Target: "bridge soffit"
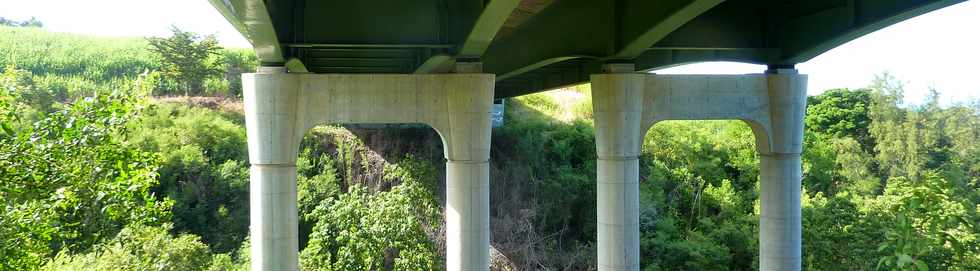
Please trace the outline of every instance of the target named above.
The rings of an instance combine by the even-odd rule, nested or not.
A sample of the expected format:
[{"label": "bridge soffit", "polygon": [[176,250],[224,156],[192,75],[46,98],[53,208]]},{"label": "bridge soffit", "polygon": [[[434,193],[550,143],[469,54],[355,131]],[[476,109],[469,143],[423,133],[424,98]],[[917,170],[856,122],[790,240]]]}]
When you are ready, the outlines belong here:
[{"label": "bridge soffit", "polygon": [[533,17],[526,23],[490,45],[481,59],[486,63],[488,72],[500,74],[499,81],[556,62],[577,58],[584,58],[601,60],[612,59],[632,59],[638,57],[654,44],[676,29],[722,2],[722,0],[632,1],[604,1],[571,0],[556,2]]}]

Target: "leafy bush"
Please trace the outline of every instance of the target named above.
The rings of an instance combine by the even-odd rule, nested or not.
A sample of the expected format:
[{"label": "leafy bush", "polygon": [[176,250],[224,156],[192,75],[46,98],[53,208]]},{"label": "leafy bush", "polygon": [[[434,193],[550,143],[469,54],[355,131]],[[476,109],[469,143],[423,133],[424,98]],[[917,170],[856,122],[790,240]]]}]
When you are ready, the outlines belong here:
[{"label": "leafy bush", "polygon": [[[432,228],[442,226],[439,205],[435,198],[436,170],[430,163],[410,157],[403,158],[396,163],[381,163],[381,180],[355,180],[355,170],[375,170],[377,160],[367,157],[369,150],[358,140],[345,131],[335,128],[315,128],[304,140],[303,157],[298,161],[299,177],[299,207],[302,223],[301,228],[310,231],[308,240],[301,240],[301,265],[307,270],[432,270],[441,268],[435,244],[430,238],[433,234]],[[326,139],[336,152],[326,152],[314,141]],[[391,184],[377,187],[367,187],[371,182]],[[340,176],[346,176],[345,184],[340,183]]]},{"label": "leafy bush", "polygon": [[[64,253],[60,253],[50,262],[46,264],[42,270],[77,271],[98,270],[141,271],[146,270],[181,271],[207,270],[211,265],[212,257],[208,248],[196,235],[181,234],[175,237],[170,235],[171,225],[167,224],[153,227],[136,224],[132,224],[124,229],[113,239],[97,247],[91,252],[85,254],[71,255]],[[228,261],[226,256],[218,258],[224,261]]]},{"label": "leafy bush", "polygon": [[131,123],[132,136],[128,143],[141,149],[155,153],[160,156],[159,185],[153,190],[174,200],[173,213],[174,228],[180,231],[186,231],[199,235],[215,251],[223,253],[237,248],[247,235],[248,219],[248,168],[244,127],[211,110],[163,103],[153,105],[142,114],[138,120]]},{"label": "leafy bush", "polygon": [[0,199],[5,209],[0,218],[2,240],[0,252],[4,269],[26,269],[37,266],[49,253],[60,251],[82,251],[117,232],[129,223],[159,224],[169,220],[171,201],[157,199],[150,190],[156,185],[157,160],[152,154],[124,145],[125,125],[139,110],[140,105],[130,98],[113,95],[105,95],[77,101],[51,113],[46,113],[31,127],[0,137],[0,180]]}]

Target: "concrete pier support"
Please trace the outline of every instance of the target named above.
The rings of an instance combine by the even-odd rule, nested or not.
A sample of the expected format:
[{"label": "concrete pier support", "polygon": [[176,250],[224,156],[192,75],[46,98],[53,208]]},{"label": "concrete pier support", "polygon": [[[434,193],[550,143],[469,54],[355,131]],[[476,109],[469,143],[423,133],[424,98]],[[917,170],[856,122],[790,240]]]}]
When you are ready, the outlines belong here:
[{"label": "concrete pier support", "polygon": [[490,244],[489,225],[489,162],[450,160],[447,164],[447,191],[446,214],[447,270],[489,270],[489,248]]},{"label": "concrete pier support", "polygon": [[771,70],[767,71],[770,102],[769,107],[771,124],[769,149],[759,148],[760,166],[760,234],[759,238],[760,270],[801,270],[802,227],[800,194],[801,190],[802,168],[801,160],[806,94],[806,78],[797,74],[796,70],[789,69]]},{"label": "concrete pier support", "polygon": [[806,76],[797,74],[793,69],[770,70],[765,74],[733,75],[663,75],[634,73],[632,64],[606,64],[603,68],[606,73],[592,75],[593,110],[596,130],[597,164],[597,242],[599,270],[639,270],[638,182],[639,178],[638,161],[643,137],[649,127],[657,122],[667,120],[701,120],[736,119],[745,121],[753,130],[761,163],[760,270],[800,270],[801,238],[800,195],[803,116],[805,110]]},{"label": "concrete pier support", "polygon": [[295,105],[296,101],[296,81],[284,80],[285,69],[277,67],[264,67],[254,74],[247,74],[243,76],[244,102],[250,169],[250,206],[251,270],[298,270],[298,259],[296,162],[300,135],[295,134],[297,130]]},{"label": "concrete pier support", "polygon": [[801,214],[800,199],[801,163],[800,154],[771,154],[760,154],[760,170],[761,176],[760,195],[761,199],[759,248],[760,258],[760,270],[801,270]]},{"label": "concrete pier support", "polygon": [[642,122],[643,104],[643,86],[642,75],[632,73],[632,65],[622,66],[606,66],[608,74],[593,75],[591,79],[596,132],[597,164],[597,231],[598,270],[639,270],[639,168],[638,159],[645,126]]},{"label": "concrete pier support", "polygon": [[296,160],[300,141],[307,130],[318,124],[369,123],[415,123],[428,124],[440,134],[447,159],[446,210],[447,270],[489,270],[489,186],[490,110],[493,97],[494,75],[481,73],[480,63],[458,63],[455,74],[293,74],[280,67],[263,67],[257,73],[243,75],[244,102],[251,169],[251,210],[252,270],[298,270],[296,184]]},{"label": "concrete pier support", "polygon": [[[447,270],[489,270],[490,259],[489,188],[489,168],[491,125],[490,118],[493,95],[491,82],[488,92],[486,86],[473,90],[454,90],[448,98],[448,127],[441,128],[446,148],[446,205],[445,209],[447,250],[446,260]],[[456,68],[456,72],[479,72],[483,68],[471,63],[459,63]]]}]

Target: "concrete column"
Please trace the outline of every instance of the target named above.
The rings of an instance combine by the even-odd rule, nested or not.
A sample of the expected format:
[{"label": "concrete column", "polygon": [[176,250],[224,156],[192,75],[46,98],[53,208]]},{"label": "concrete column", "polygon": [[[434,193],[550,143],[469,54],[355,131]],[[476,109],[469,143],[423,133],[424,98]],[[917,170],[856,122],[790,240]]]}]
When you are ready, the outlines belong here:
[{"label": "concrete column", "polygon": [[298,254],[296,181],[297,173],[295,165],[301,134],[297,134],[297,82],[281,67],[261,67],[257,73],[243,75],[243,89],[250,167],[250,223],[251,245],[251,270],[259,271],[270,270],[297,270]]},{"label": "concrete column", "polygon": [[489,222],[489,161],[448,160],[446,166],[447,171],[446,188],[447,197],[446,206],[446,222],[447,270],[489,270],[489,249],[490,245]]},{"label": "concrete column", "polygon": [[639,270],[639,194],[638,183],[639,179],[638,158],[646,126],[642,122],[644,92],[642,75],[633,73],[633,64],[607,64],[604,68],[607,74],[591,75],[597,154],[597,230],[598,270]]},{"label": "concrete column", "polygon": [[801,204],[800,199],[802,172],[801,161],[803,126],[803,117],[805,112],[806,92],[806,77],[798,74],[794,69],[772,69],[767,72],[769,93],[771,126],[769,141],[770,145],[768,150],[760,149],[760,172],[761,176],[760,195],[761,200],[760,221],[760,270],[801,270]]},{"label": "concrete column", "polygon": [[[490,116],[493,93],[492,80],[484,84],[463,84],[457,89],[448,89],[448,127],[444,127],[440,132],[443,137],[446,150],[446,191],[447,195],[445,208],[446,222],[447,269],[452,271],[489,270],[490,258],[489,254],[490,242],[489,211],[489,167],[491,127]],[[479,63],[457,63],[456,73],[479,73],[483,70]]]},{"label": "concrete column", "polygon": [[801,163],[800,154],[760,154],[760,163],[761,183],[760,187],[761,199],[760,230],[760,270],[801,270],[801,209],[800,205],[801,171]]}]

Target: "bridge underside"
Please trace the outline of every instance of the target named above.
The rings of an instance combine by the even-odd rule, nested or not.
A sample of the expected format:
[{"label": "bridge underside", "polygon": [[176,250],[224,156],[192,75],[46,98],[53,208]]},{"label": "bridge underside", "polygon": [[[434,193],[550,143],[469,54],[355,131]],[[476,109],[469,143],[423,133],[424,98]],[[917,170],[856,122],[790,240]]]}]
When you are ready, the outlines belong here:
[{"label": "bridge underside", "polygon": [[[313,125],[323,123],[421,123],[431,125],[442,137],[447,161],[446,244],[446,270],[488,270],[489,258],[489,194],[490,106],[493,99],[516,96],[584,82],[592,82],[597,154],[597,252],[599,270],[638,270],[640,266],[638,239],[638,157],[644,132],[657,121],[679,119],[740,119],[752,126],[760,162],[760,270],[801,270],[801,232],[800,193],[803,116],[805,112],[806,76],[798,74],[793,66],[857,37],[905,19],[959,2],[955,0],[609,0],[362,0],[358,1],[310,0],[209,0],[252,44],[262,64],[258,73],[245,75],[243,81],[251,173],[252,270],[297,270],[296,159],[300,137]],[[727,76],[720,75],[668,76],[643,73],[652,69],[700,61],[737,61],[769,65],[766,74]]]},{"label": "bridge underside", "polygon": [[511,97],[584,82],[604,63],[631,62],[641,71],[694,62],[711,61],[732,61],[787,66],[805,61],[830,49],[867,33],[920,14],[957,3],[962,0],[626,0],[604,1],[582,0],[375,0],[341,1],[287,0],[210,0],[215,7],[253,43],[261,61],[269,65],[281,65],[291,60],[290,71],[307,71],[315,73],[437,73],[449,71],[454,61],[481,61],[486,71],[497,75],[496,98]]}]

